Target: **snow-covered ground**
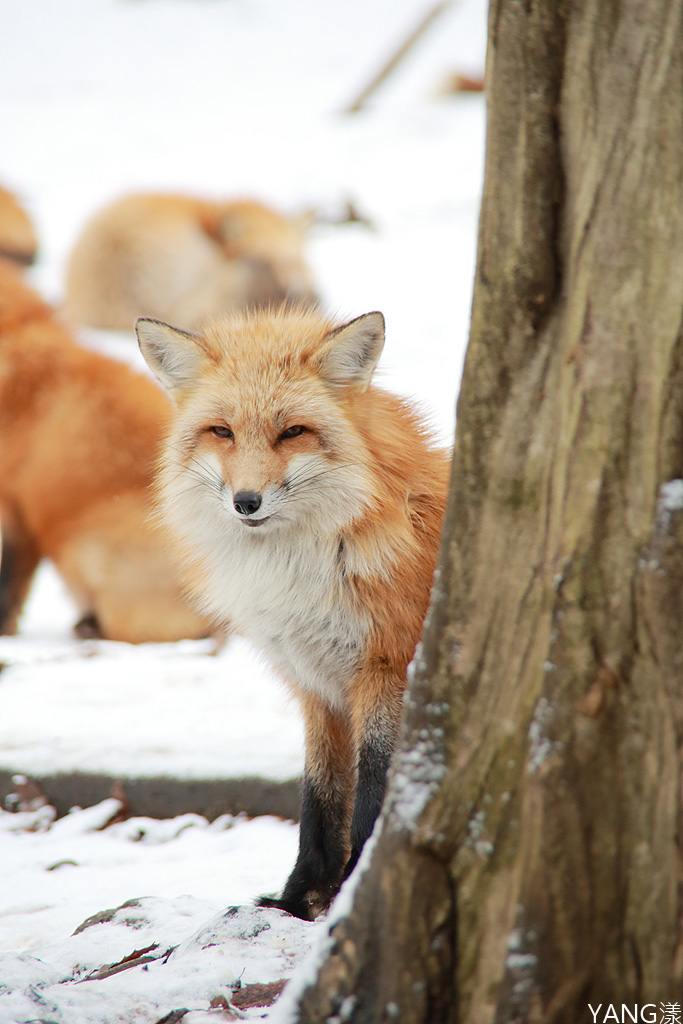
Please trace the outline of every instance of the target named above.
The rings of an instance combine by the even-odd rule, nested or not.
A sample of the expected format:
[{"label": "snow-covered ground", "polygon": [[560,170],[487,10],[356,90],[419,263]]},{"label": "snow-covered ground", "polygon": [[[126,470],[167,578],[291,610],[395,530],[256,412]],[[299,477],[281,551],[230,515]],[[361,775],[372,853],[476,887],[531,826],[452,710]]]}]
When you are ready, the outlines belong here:
[{"label": "snow-covered ground", "polygon": [[[1,9],[0,183],[17,191],[34,218],[41,242],[41,258],[29,277],[50,301],[61,302],[65,257],[88,213],[127,189],[184,190],[214,196],[253,196],[289,210],[314,209],[334,221],[350,199],[371,225],[318,223],[311,232],[309,258],[325,303],[333,311],[352,316],[380,308],[388,319],[382,383],[420,401],[443,439],[452,438],[456,392],[467,338],[484,149],[484,103],[481,95],[443,96],[440,87],[450,73],[482,74],[485,48],[485,0],[461,0],[440,16],[359,115],[342,113],[429,7],[427,0],[289,0],[59,0],[24,0]],[[0,815],[0,1024],[45,1020],[75,1024],[154,1022],[184,1007],[189,1024],[221,1018],[211,999],[232,1000],[232,986],[287,979],[319,928],[250,904],[256,895],[280,889],[296,856],[296,826],[273,818],[205,820],[196,815],[161,821],[132,818],[112,823],[121,806],[112,799],[53,821],[49,810]],[[216,655],[206,643],[132,647],[72,640],[73,611],[54,572],[42,568],[16,638],[0,638],[0,770],[35,775],[82,772],[192,779],[261,776],[279,781],[296,778],[302,765],[302,734],[296,711],[258,657],[237,639]],[[81,340],[141,366],[132,335],[88,331]],[[96,971],[146,948],[153,960],[99,979]],[[85,919],[131,900],[137,903],[72,935]],[[243,1009],[252,1018],[267,1010]]]}]

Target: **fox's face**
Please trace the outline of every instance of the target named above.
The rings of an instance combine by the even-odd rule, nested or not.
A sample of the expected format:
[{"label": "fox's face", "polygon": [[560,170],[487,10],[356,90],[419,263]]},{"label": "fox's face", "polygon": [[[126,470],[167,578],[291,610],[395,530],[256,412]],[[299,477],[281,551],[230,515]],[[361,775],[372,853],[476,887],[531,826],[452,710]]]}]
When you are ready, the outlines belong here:
[{"label": "fox's face", "polygon": [[306,521],[324,531],[347,524],[370,503],[374,485],[361,433],[351,411],[368,385],[382,347],[384,335],[382,315],[374,312],[338,328],[311,310],[283,309],[275,313],[265,312],[219,318],[200,335],[190,335],[153,320],[138,320],[137,331],[144,357],[179,408],[167,453],[165,479],[171,490],[197,506],[197,514],[220,516],[222,521],[255,537]]}]

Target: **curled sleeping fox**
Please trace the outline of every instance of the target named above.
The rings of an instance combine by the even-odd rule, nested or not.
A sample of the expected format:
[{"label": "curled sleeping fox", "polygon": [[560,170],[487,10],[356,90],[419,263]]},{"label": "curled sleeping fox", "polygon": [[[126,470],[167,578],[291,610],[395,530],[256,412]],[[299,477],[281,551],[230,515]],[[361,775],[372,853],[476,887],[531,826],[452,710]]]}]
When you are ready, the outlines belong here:
[{"label": "curled sleeping fox", "polygon": [[93,216],[74,245],[67,268],[65,311],[74,322],[104,328],[132,328],[138,315],[169,320],[184,329],[194,329],[205,319],[230,309],[275,305],[287,300],[315,301],[310,273],[304,260],[305,218],[289,218],[256,201],[214,202],[187,195],[133,194],[119,199]]}]

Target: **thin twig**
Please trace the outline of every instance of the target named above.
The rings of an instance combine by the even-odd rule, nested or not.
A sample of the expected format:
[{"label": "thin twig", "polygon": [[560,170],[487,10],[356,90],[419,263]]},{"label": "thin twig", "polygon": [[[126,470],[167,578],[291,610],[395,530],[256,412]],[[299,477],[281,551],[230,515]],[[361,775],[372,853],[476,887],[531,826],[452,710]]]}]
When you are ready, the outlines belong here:
[{"label": "thin twig", "polygon": [[454,0],[439,0],[424,16],[397,50],[363,90],[354,102],[345,109],[343,113],[354,113],[359,111],[379,86],[391,73],[416,43],[435,19],[452,4]]}]

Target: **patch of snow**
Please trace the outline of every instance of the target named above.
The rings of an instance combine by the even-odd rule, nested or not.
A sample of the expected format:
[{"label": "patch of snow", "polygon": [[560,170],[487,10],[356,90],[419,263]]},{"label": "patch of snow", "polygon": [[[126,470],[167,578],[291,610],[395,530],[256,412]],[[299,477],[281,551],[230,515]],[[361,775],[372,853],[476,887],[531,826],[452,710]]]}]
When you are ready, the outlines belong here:
[{"label": "patch of snow", "polygon": [[661,507],[667,511],[671,512],[683,509],[683,479],[674,479],[663,484],[660,489],[660,499]]},{"label": "patch of snow", "polygon": [[418,735],[411,737],[411,747],[401,746],[395,755],[390,775],[388,791],[388,804],[393,826],[410,831],[415,831],[417,820],[433,796],[437,793],[447,771],[443,749],[443,729],[435,724],[421,729]]},{"label": "patch of snow", "polygon": [[[81,771],[119,776],[152,776],[169,774],[183,779],[228,778],[259,775],[276,780],[297,779],[303,767],[303,733],[298,708],[246,642],[234,638],[216,655],[210,641],[131,645],[118,643],[20,635],[0,638],[0,661],[6,666],[0,675],[0,768],[36,775]],[[41,592],[44,576],[52,573],[47,565],[40,570],[31,610],[34,622],[43,611],[49,622],[49,586],[44,601]]]},{"label": "patch of snow", "polygon": [[[535,972],[538,965],[538,958],[536,954],[528,951],[529,947],[534,948],[537,942],[537,933],[532,929],[514,928],[508,937],[505,966],[508,973],[512,975],[512,989],[511,993],[513,1004],[524,1001],[535,986]],[[522,909],[518,907],[518,913]]]},{"label": "patch of snow", "polygon": [[[673,479],[661,485],[658,498],[656,515],[657,525],[660,532],[667,532],[670,527],[672,516],[683,508],[683,479]],[[657,569],[657,564],[655,560],[649,567]]]},{"label": "patch of snow", "polygon": [[549,759],[556,745],[546,734],[547,729],[554,719],[554,710],[551,704],[545,697],[541,697],[537,703],[528,731],[529,752],[527,766],[527,771],[532,775],[537,773]]},{"label": "patch of snow", "polygon": [[475,852],[479,857],[484,858],[491,855],[494,851],[494,847],[492,843],[484,838],[484,834],[486,822],[485,810],[480,810],[473,815],[468,822],[468,832],[467,843]]}]

